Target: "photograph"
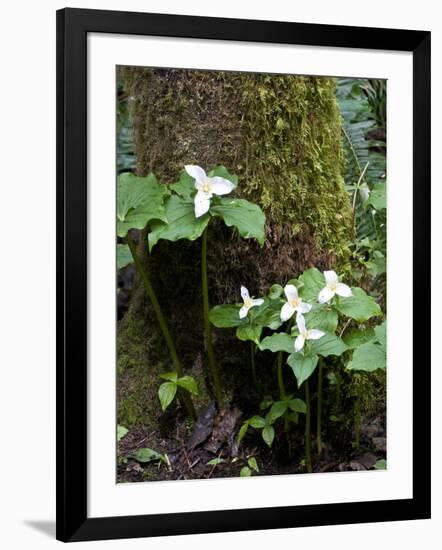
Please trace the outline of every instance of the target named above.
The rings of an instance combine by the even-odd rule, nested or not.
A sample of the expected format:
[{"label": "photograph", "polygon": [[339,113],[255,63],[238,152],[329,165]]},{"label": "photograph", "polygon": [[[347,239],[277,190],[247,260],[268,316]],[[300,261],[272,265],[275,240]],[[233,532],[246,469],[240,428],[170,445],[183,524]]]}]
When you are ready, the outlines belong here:
[{"label": "photograph", "polygon": [[116,482],[123,483],[359,471],[387,469],[387,373],[387,200],[386,80],[374,79],[130,66],[116,67],[116,226],[117,348],[116,381]]}]

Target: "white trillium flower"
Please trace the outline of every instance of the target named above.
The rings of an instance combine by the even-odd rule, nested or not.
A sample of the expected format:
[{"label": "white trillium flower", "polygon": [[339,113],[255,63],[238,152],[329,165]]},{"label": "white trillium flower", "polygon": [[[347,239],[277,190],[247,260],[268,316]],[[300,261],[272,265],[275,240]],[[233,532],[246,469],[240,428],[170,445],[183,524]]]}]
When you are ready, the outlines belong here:
[{"label": "white trillium flower", "polygon": [[224,178],[216,176],[212,177],[208,177],[205,171],[201,167],[194,165],[186,165],[185,170],[191,177],[195,179],[195,187],[197,191],[194,201],[195,209],[195,217],[200,217],[208,211],[210,207],[210,200],[214,194],[217,195],[225,195],[230,193],[235,187],[232,182]]},{"label": "white trillium flower", "polygon": [[296,320],[299,332],[299,334],[296,338],[294,344],[294,348],[296,352],[298,352],[303,349],[306,340],[317,340],[326,334],[322,331],[317,329],[306,330],[305,321],[303,314],[298,314]]},{"label": "white trillium flower", "polygon": [[264,299],[252,299],[249,294],[248,288],[241,286],[241,295],[244,303],[239,312],[239,316],[241,320],[246,317],[248,313],[249,309],[255,306],[258,306],[264,303]]},{"label": "white trillium flower", "polygon": [[287,301],[283,306],[281,310],[280,315],[281,321],[285,322],[292,317],[295,312],[299,314],[303,314],[307,313],[311,310],[312,306],[301,299],[298,294],[297,288],[293,284],[289,284],[285,286],[284,291]]},{"label": "white trillium flower", "polygon": [[352,296],[352,291],[349,286],[339,282],[337,274],[332,270],[330,271],[325,271],[324,274],[326,282],[326,286],[321,290],[318,296],[318,300],[321,304],[329,301],[336,295],[343,297],[348,297]]}]

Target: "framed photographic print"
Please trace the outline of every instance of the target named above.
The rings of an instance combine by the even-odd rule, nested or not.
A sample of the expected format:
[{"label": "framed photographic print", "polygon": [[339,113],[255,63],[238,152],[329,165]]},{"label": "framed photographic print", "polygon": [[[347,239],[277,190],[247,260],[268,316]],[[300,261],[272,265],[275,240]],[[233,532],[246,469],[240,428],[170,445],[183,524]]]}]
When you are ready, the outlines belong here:
[{"label": "framed photographic print", "polygon": [[57,12],[57,539],[72,541],[428,518],[430,513],[430,42],[429,32],[121,12],[67,9]]}]

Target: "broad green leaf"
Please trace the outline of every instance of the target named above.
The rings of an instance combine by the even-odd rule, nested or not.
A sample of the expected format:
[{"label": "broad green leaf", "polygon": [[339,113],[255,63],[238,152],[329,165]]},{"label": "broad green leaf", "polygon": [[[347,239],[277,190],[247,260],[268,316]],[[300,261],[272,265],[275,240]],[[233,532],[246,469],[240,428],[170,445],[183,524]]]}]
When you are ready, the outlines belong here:
[{"label": "broad green leaf", "polygon": [[262,330],[262,326],[257,325],[253,324],[245,324],[240,326],[236,330],[236,337],[242,341],[246,341],[250,340],[259,345],[260,341],[260,338]]},{"label": "broad green leaf", "polygon": [[139,462],[145,463],[157,460],[162,460],[163,456],[159,453],[152,449],[148,448],[141,448],[134,453],[128,456],[131,458],[133,458]]},{"label": "broad green leaf", "polygon": [[165,380],[174,382],[176,383],[178,379],[178,375],[177,372],[172,372],[168,373],[164,373],[159,375],[159,377]]},{"label": "broad green leaf", "polygon": [[287,362],[292,369],[295,376],[297,380],[298,387],[300,387],[304,381],[310,377],[314,371],[318,362],[318,355],[309,355],[305,356],[300,353],[293,353],[287,358]]},{"label": "broad green leaf", "polygon": [[128,429],[127,428],[123,426],[117,425],[117,441],[119,441],[128,433]]},{"label": "broad green leaf", "polygon": [[294,340],[291,336],[286,333],[276,333],[272,335],[264,338],[259,345],[260,351],[269,350],[273,352],[283,351],[291,354],[294,350]]},{"label": "broad green leaf", "polygon": [[312,348],[315,353],[324,357],[331,355],[339,356],[348,349],[344,341],[336,335],[332,333],[323,331],[326,333],[322,337],[317,340],[312,340],[311,342]]},{"label": "broad green leaf", "polygon": [[177,384],[182,388],[183,388],[194,395],[198,395],[198,388],[197,384],[195,380],[192,376],[184,376],[179,378],[178,377]]},{"label": "broad green leaf", "polygon": [[259,468],[255,457],[250,457],[247,462],[248,462],[249,467],[253,470],[257,472],[259,472]]},{"label": "broad green leaf", "polygon": [[302,285],[299,292],[304,301],[312,303],[316,303],[319,293],[326,285],[324,276],[318,269],[313,267],[305,271],[299,278],[299,280]]},{"label": "broad green leaf", "polygon": [[240,319],[239,315],[239,311],[241,306],[233,305],[219,305],[215,306],[210,310],[209,317],[210,320],[213,325],[219,328],[225,328],[236,327],[247,323],[247,319]]},{"label": "broad green leaf", "polygon": [[187,200],[177,195],[172,195],[165,200],[165,214],[167,219],[167,223],[155,220],[150,223],[151,231],[148,236],[150,251],[160,239],[175,241],[182,239],[193,241],[197,239],[201,236],[209,221],[210,217],[208,213],[198,218],[195,217],[193,201]]},{"label": "broad green leaf", "polygon": [[299,413],[306,413],[306,405],[304,401],[298,398],[296,398],[289,401],[289,408],[293,411]]},{"label": "broad green leaf", "polygon": [[266,423],[265,419],[257,415],[255,415],[248,421],[251,426],[256,429],[260,429],[265,427]]},{"label": "broad green leaf", "polygon": [[161,220],[165,222],[167,219],[164,206],[164,198],[169,193],[165,186],[159,185],[154,175],[150,174],[146,177],[138,177],[129,172],[119,174],[117,182],[117,235],[120,237],[125,237],[130,229],[144,229],[150,220]]},{"label": "broad green leaf", "polygon": [[374,186],[374,187],[370,193],[369,197],[367,201],[369,203],[377,210],[381,210],[386,208],[387,206],[386,186],[385,182],[380,184]]},{"label": "broad green leaf", "polygon": [[359,322],[364,322],[374,316],[381,316],[382,312],[379,306],[373,298],[369,296],[360,288],[354,287],[352,290],[353,295],[347,298],[339,297],[339,301],[334,307],[342,314],[352,318]]},{"label": "broad green leaf", "polygon": [[262,437],[263,439],[269,447],[271,447],[275,436],[275,431],[273,427],[269,425],[267,425],[263,428],[262,433]]},{"label": "broad green leaf", "polygon": [[193,200],[193,196],[196,194],[195,181],[184,169],[180,175],[179,181],[168,186],[171,190],[179,195],[184,199],[189,201]]},{"label": "broad green leaf", "polygon": [[207,465],[214,465],[212,466],[218,465],[225,462],[225,459],[221,458],[222,457],[218,457],[208,461],[206,464]]},{"label": "broad green leaf", "polygon": [[276,330],[283,324],[280,317],[281,304],[279,299],[275,300],[269,300],[268,298],[264,298],[264,302],[261,306],[252,308],[249,311],[249,316],[255,325],[256,324]]},{"label": "broad green leaf", "polygon": [[177,390],[177,384],[174,382],[164,382],[159,388],[158,393],[161,405],[163,411],[165,411],[169,405],[170,405],[174,398]]},{"label": "broad green leaf", "polygon": [[385,320],[383,323],[375,327],[374,328],[375,335],[376,337],[376,341],[382,346],[385,351],[386,349],[386,326],[387,324]]},{"label": "broad green leaf", "polygon": [[247,421],[243,423],[238,433],[237,440],[238,444],[240,443],[246,434],[248,430],[249,426],[249,421]]},{"label": "broad green leaf", "polygon": [[265,216],[260,207],[254,203],[241,199],[222,197],[217,205],[212,205],[210,209],[210,213],[215,216],[220,216],[228,227],[233,226],[237,228],[241,236],[245,238],[255,238],[262,245],[265,239]]},{"label": "broad green leaf", "polygon": [[269,417],[272,423],[277,419],[283,415],[286,411],[288,407],[288,402],[284,400],[274,402],[269,412]]},{"label": "broad green leaf", "polygon": [[238,182],[238,178],[237,176],[230,173],[229,172],[225,166],[221,165],[217,165],[217,166],[208,172],[208,176],[211,177],[218,176],[226,179],[233,183],[235,187],[237,186]]},{"label": "broad green leaf", "polygon": [[240,477],[248,477],[252,476],[252,470],[247,466],[245,466],[241,468],[240,473]]},{"label": "broad green leaf", "polygon": [[116,254],[117,262],[117,270],[121,269],[133,262],[133,258],[128,245],[122,244],[117,244]]},{"label": "broad green leaf", "polygon": [[288,419],[292,422],[296,424],[298,424],[299,420],[299,414],[296,412],[292,412],[288,415]]},{"label": "broad green leaf", "polygon": [[374,329],[370,328],[364,330],[360,330],[355,328],[351,329],[343,339],[349,349],[354,349],[365,343],[366,343],[374,339],[375,334]]},{"label": "broad green leaf", "polygon": [[274,402],[271,396],[265,396],[262,400],[259,406],[260,410],[264,410],[270,407],[273,403]]},{"label": "broad green leaf", "polygon": [[331,332],[335,332],[338,324],[338,313],[334,309],[324,308],[323,307],[319,309],[314,309],[305,315],[306,326],[310,329],[319,328],[317,329],[325,330]]},{"label": "broad green leaf", "polygon": [[271,286],[271,287],[268,294],[268,297],[273,300],[278,298],[282,295],[283,291],[283,287],[282,286],[278,284],[275,284]]},{"label": "broad green leaf", "polygon": [[346,368],[349,370],[354,370],[372,372],[379,369],[386,369],[386,353],[382,346],[373,342],[369,342],[362,345],[355,350],[351,359]]},{"label": "broad green leaf", "polygon": [[384,459],[380,459],[374,464],[374,468],[377,470],[386,470],[387,466],[387,461]]}]

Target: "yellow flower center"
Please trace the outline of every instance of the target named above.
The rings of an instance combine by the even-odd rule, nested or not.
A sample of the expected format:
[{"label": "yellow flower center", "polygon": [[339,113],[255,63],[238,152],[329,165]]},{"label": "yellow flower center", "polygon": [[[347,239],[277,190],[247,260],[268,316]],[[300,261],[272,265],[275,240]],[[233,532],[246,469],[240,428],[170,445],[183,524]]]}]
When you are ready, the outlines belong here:
[{"label": "yellow flower center", "polygon": [[211,191],[211,185],[209,181],[210,180],[206,180],[204,184],[203,185],[203,189],[202,187],[203,192],[208,193]]},{"label": "yellow flower center", "polygon": [[337,286],[337,284],[335,283],[330,283],[328,286],[330,290],[333,290],[331,291],[336,292]]},{"label": "yellow flower center", "polygon": [[253,302],[251,298],[248,298],[244,300],[244,303],[247,308],[251,308],[253,306]]},{"label": "yellow flower center", "polygon": [[294,309],[298,307],[299,307],[300,303],[300,299],[296,297],[295,297],[291,299],[289,303]]}]

